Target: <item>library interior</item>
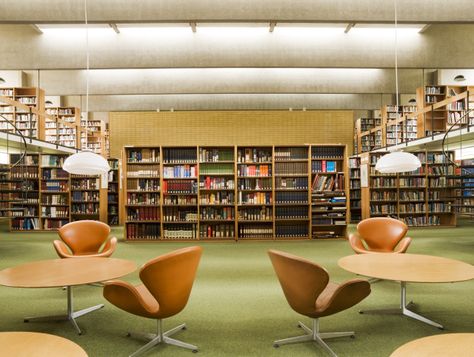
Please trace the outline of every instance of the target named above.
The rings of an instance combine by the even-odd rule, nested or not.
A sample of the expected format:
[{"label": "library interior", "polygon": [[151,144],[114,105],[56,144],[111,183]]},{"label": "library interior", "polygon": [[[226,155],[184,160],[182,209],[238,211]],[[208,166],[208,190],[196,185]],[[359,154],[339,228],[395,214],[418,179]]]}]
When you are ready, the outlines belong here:
[{"label": "library interior", "polygon": [[0,302],[0,356],[189,356],[194,352],[206,356],[474,356],[474,21],[474,2],[467,0],[380,0],[225,1],[75,0],[4,0],[0,2]]}]

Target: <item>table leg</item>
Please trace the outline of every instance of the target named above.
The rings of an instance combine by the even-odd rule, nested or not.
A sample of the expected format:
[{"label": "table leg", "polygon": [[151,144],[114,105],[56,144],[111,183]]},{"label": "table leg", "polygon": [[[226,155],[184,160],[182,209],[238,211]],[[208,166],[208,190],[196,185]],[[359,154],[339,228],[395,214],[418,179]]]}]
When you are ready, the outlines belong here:
[{"label": "table leg", "polygon": [[411,302],[407,303],[406,296],[406,282],[400,282],[401,286],[401,295],[400,306],[399,308],[385,309],[360,310],[359,313],[364,314],[400,314],[420,321],[438,328],[441,329],[445,329],[442,325],[416,313],[411,311],[408,307],[414,304]]},{"label": "table leg", "polygon": [[104,307],[104,304],[101,304],[77,311],[74,311],[73,306],[73,301],[72,286],[67,286],[67,314],[65,315],[48,316],[34,317],[28,317],[24,319],[24,322],[30,322],[53,321],[62,321],[69,320],[72,324],[76,330],[79,335],[83,334],[77,323],[75,319],[86,314]]}]

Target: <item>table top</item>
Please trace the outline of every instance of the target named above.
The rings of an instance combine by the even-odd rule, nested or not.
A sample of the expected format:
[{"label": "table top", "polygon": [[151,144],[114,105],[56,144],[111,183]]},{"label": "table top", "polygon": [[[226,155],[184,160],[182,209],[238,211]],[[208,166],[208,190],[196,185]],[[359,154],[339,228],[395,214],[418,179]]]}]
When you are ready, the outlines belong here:
[{"label": "table top", "polygon": [[87,357],[87,353],[77,344],[65,338],[49,334],[30,332],[0,332],[0,338],[1,354],[5,356],[28,357],[61,357],[65,356],[72,357]]},{"label": "table top", "polygon": [[92,283],[115,279],[128,274],[136,270],[136,264],[131,261],[113,258],[87,258],[76,258],[58,259],[38,261],[28,263],[0,271],[0,285],[12,287],[37,288],[72,286]]},{"label": "table top", "polygon": [[443,357],[447,356],[466,357],[474,356],[474,333],[454,333],[450,334],[445,334],[426,337],[411,341],[403,345],[393,352],[390,357]]},{"label": "table top", "polygon": [[474,278],[474,266],[470,264],[457,260],[434,256],[413,254],[371,253],[373,254],[364,254],[347,256],[342,258],[338,261],[339,266],[344,269],[351,272],[362,275],[387,280],[392,280],[408,282],[413,282],[436,283],[466,281]]}]

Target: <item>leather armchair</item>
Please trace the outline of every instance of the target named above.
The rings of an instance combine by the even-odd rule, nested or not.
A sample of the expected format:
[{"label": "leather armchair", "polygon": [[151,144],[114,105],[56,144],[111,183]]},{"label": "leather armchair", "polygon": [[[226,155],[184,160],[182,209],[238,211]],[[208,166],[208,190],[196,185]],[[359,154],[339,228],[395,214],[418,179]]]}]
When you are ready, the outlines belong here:
[{"label": "leather armchair", "polygon": [[408,228],[406,224],[399,220],[387,217],[376,217],[374,218],[369,218],[362,221],[357,225],[357,233],[353,233],[349,235],[349,241],[351,246],[355,253],[359,254],[376,253],[405,253],[411,242],[411,238],[405,236],[407,232]]},{"label": "leather armchair", "polygon": [[168,331],[163,332],[162,320],[175,315],[182,311],[186,305],[189,298],[202,252],[202,247],[195,246],[180,249],[158,257],[147,262],[140,270],[139,276],[143,284],[135,286],[127,282],[121,281],[111,281],[105,283],[103,294],[106,299],[114,305],[123,310],[132,314],[157,320],[157,334],[130,333],[127,335],[151,340],[130,356],[136,356],[161,343],[169,344],[197,351],[198,347],[169,337],[182,330],[186,330],[186,325],[182,324]]},{"label": "leather armchair", "polygon": [[[111,230],[109,226],[103,222],[91,220],[82,220],[69,223],[61,227],[58,231],[61,240],[56,240],[52,243],[58,255],[62,258],[93,257],[110,257],[116,249],[117,242],[117,238],[113,237],[108,239]],[[101,249],[102,244],[103,248]]]},{"label": "leather armchair", "polygon": [[337,313],[355,305],[369,295],[371,290],[370,285],[366,280],[358,279],[353,279],[340,284],[329,282],[329,275],[324,268],[310,261],[281,251],[269,250],[269,255],[275,271],[287,301],[293,310],[302,315],[312,318],[312,329],[306,326],[300,321],[298,325],[307,333],[305,335],[274,341],[274,348],[284,344],[311,341],[316,342],[326,350],[331,356],[337,356],[323,340],[329,338],[355,336],[355,332],[341,332],[321,333],[319,329],[319,318]]}]

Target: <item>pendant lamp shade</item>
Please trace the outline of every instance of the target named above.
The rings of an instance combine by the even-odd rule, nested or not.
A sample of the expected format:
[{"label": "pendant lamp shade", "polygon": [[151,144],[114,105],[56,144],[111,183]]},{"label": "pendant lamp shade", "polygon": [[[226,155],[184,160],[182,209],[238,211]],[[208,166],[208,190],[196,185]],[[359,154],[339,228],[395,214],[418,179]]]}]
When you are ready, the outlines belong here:
[{"label": "pendant lamp shade", "polygon": [[377,161],[376,166],[376,170],[382,173],[394,173],[409,172],[414,171],[421,167],[421,163],[417,156],[407,152],[396,151],[387,154],[383,156]]},{"label": "pendant lamp shade", "polygon": [[109,165],[106,159],[102,156],[92,152],[88,151],[83,151],[77,153],[70,156],[64,161],[63,168],[66,171],[72,174],[87,175],[94,175],[105,174],[110,170]]}]

